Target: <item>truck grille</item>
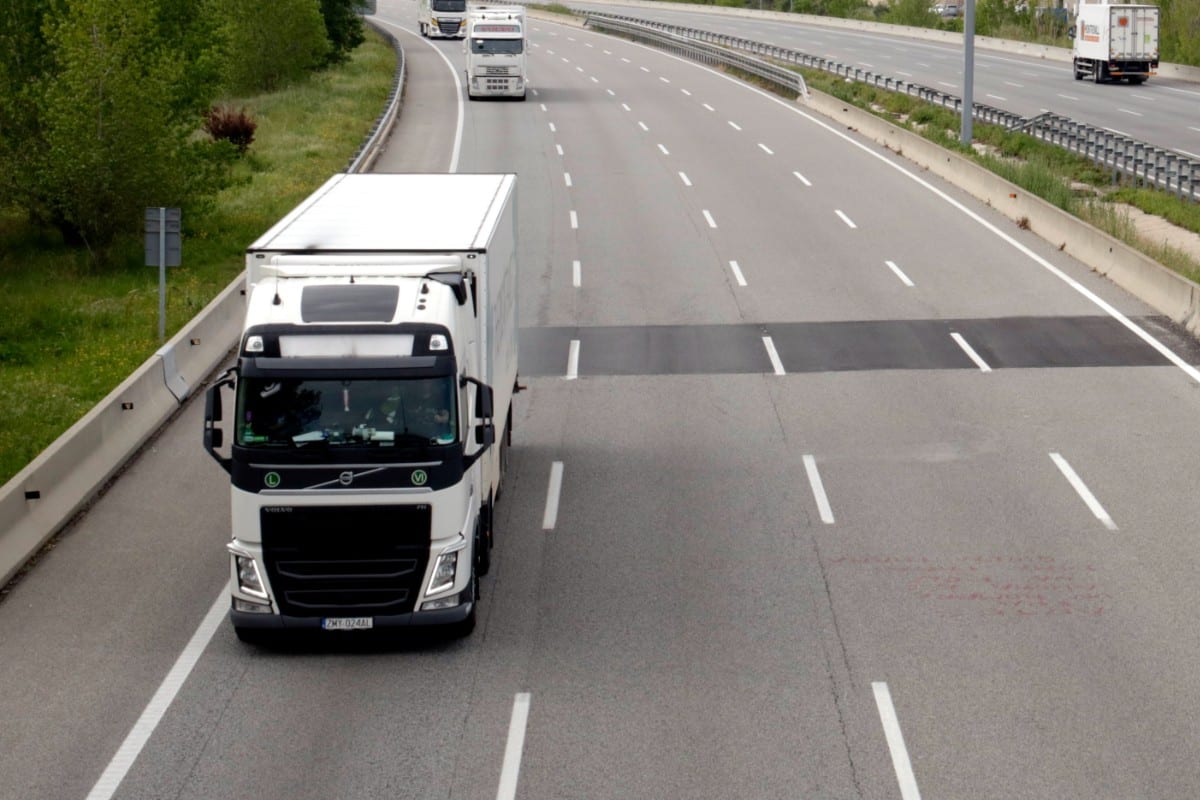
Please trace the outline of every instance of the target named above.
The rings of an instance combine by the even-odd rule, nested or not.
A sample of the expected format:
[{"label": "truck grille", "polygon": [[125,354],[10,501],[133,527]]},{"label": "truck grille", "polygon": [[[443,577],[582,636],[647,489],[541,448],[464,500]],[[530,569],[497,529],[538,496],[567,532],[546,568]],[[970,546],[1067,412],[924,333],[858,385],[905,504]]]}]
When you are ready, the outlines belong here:
[{"label": "truck grille", "polygon": [[510,73],[510,67],[504,66],[486,66],[484,73],[487,76],[508,76]]},{"label": "truck grille", "polygon": [[458,33],[461,25],[460,21],[452,20],[439,20],[438,25],[441,34],[448,36],[456,36]]},{"label": "truck grille", "polygon": [[400,506],[270,507],[260,510],[265,564],[281,614],[302,617],[348,616],[382,616],[412,612],[428,564],[430,540],[430,507],[426,505]]}]

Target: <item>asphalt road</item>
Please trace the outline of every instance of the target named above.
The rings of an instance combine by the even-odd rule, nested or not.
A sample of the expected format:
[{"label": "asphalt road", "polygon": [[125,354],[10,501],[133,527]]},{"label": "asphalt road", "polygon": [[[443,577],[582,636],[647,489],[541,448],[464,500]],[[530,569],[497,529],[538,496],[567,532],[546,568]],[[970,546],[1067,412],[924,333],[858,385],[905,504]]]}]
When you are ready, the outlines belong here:
[{"label": "asphalt road", "polygon": [[[0,606],[0,797],[9,798],[614,798],[1193,798],[1200,783],[1198,661],[1195,461],[1200,375],[1171,362],[1200,363],[1197,344],[1081,264],[896,157],[792,105],[689,62],[588,31],[535,20],[531,33],[529,101],[465,103],[459,131],[461,42],[426,43],[403,31],[414,99],[376,170],[515,171],[519,177],[523,393],[517,397],[513,458],[477,632],[464,641],[330,639],[271,651],[239,644],[226,621],[228,478],[200,448],[201,406],[191,402]],[[413,2],[381,0],[379,17],[415,30]]]},{"label": "asphalt road", "polygon": [[[1200,86],[1192,82],[1155,76],[1142,85],[1110,82],[1098,85],[1074,80],[1070,63],[1051,61],[975,47],[974,101],[1031,118],[1046,111],[1121,133],[1138,140],[1200,159]],[[573,8],[621,14],[702,29],[787,48],[962,97],[965,89],[963,44],[945,44],[880,33],[847,30],[751,16],[736,17],[689,10],[670,10],[609,4],[568,3]]]}]

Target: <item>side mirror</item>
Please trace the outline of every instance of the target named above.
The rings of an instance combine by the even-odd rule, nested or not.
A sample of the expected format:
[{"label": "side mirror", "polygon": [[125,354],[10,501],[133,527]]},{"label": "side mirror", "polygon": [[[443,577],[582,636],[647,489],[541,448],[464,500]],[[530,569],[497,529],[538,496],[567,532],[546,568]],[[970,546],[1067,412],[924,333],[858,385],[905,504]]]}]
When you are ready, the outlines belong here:
[{"label": "side mirror", "polygon": [[203,442],[204,447],[211,457],[228,472],[231,472],[231,458],[219,455],[216,451],[224,445],[223,429],[217,424],[223,420],[223,409],[221,397],[221,389],[226,386],[234,386],[233,370],[230,370],[216,383],[208,388],[205,395],[205,414],[204,419]]},{"label": "side mirror", "polygon": [[493,423],[484,423],[475,427],[475,440],[476,444],[486,447],[494,444],[495,440],[495,428]]},{"label": "side mirror", "polygon": [[493,418],[493,391],[492,387],[482,384],[477,384],[477,388],[475,408],[475,414],[477,418],[486,420]]}]

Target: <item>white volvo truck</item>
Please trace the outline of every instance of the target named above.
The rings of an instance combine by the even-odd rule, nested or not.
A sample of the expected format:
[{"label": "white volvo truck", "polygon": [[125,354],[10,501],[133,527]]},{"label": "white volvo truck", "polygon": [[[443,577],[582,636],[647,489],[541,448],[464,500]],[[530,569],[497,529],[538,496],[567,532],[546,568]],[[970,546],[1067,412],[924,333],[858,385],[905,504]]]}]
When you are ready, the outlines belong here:
[{"label": "white volvo truck", "polygon": [[[249,247],[246,253],[247,312],[234,367],[206,393],[204,447],[232,476],[231,621],[242,640],[260,640],[274,630],[304,628],[338,631],[398,626],[443,625],[464,636],[474,627],[479,578],[489,567],[494,504],[500,490],[512,432],[512,397],[517,388],[516,176],[457,174],[345,174],[335,176]],[[223,393],[235,397],[229,428],[223,427]]]},{"label": "white volvo truck", "polygon": [[467,0],[418,0],[418,28],[422,36],[432,38],[464,38],[466,34],[466,22]]},{"label": "white volvo truck", "polygon": [[469,98],[486,97],[511,97],[524,101],[527,90],[525,27],[525,9],[518,6],[476,6],[469,9],[467,21],[466,60],[466,79]]},{"label": "white volvo truck", "polygon": [[1096,83],[1124,78],[1133,83],[1141,83],[1156,74],[1159,63],[1159,10],[1156,6],[1122,3],[1088,2],[1079,4],[1073,39],[1073,70],[1075,80],[1081,80],[1088,76]]}]

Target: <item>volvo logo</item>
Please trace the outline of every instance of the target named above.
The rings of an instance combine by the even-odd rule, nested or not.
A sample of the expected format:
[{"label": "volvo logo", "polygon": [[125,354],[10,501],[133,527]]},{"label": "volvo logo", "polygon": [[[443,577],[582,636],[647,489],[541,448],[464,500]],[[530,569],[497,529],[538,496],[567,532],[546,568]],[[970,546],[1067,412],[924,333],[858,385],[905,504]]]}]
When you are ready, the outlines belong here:
[{"label": "volvo logo", "polygon": [[340,484],[344,486],[348,486],[352,484],[354,477],[353,471],[345,471],[340,474],[338,479]]}]

